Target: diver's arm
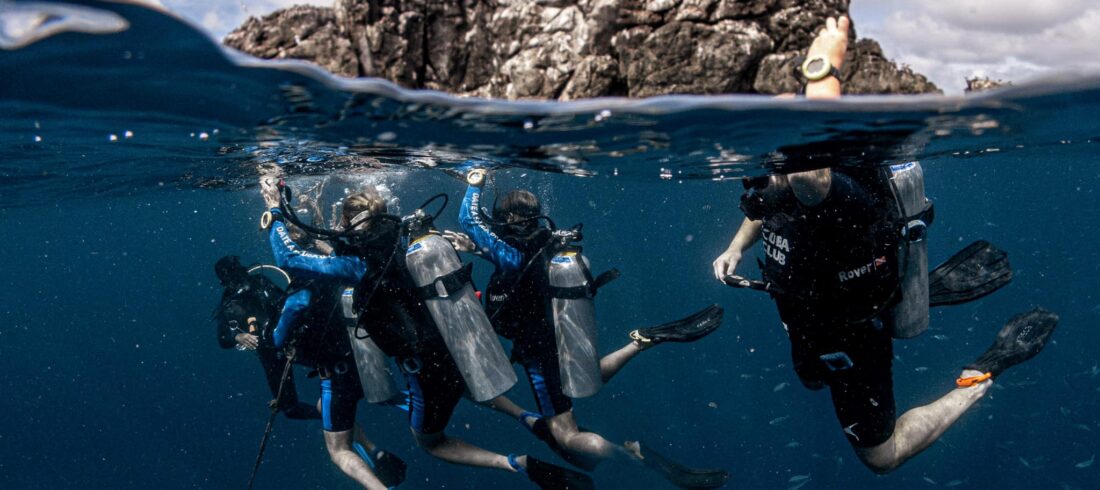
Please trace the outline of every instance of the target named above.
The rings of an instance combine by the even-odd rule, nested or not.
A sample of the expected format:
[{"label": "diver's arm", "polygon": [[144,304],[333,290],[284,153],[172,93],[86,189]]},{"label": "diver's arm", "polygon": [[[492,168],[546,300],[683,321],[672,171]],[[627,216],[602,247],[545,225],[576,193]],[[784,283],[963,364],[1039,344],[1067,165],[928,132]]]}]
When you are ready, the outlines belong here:
[{"label": "diver's arm", "polygon": [[235,335],[228,323],[230,320],[224,317],[224,315],[218,315],[217,322],[217,334],[219,346],[223,349],[228,349],[237,345],[237,341],[235,339]]},{"label": "diver's arm", "polygon": [[287,298],[282,310],[278,323],[273,333],[273,343],[276,348],[281,349],[285,347],[290,339],[293,335],[294,331],[301,323],[301,319],[308,307],[311,299],[311,292],[307,289],[302,289],[292,294]]},{"label": "diver's arm", "polygon": [[721,282],[726,275],[733,275],[745,251],[758,241],[761,235],[762,221],[745,218],[730,244],[727,248],[713,263],[715,277]]},{"label": "diver's arm", "polygon": [[[829,60],[830,64],[839,71],[843,63],[849,39],[850,22],[847,16],[841,16],[836,19],[831,17],[827,19],[826,26],[815,38],[807,52],[807,60],[817,56],[822,56]],[[841,95],[841,81],[831,75],[820,80],[808,82],[805,93],[807,99],[821,99],[836,98]]]},{"label": "diver's arm", "polygon": [[503,241],[492,232],[489,227],[480,217],[478,210],[480,204],[481,190],[479,186],[470,185],[463,200],[459,213],[459,222],[464,231],[473,241],[481,255],[489,260],[504,272],[518,271],[523,265],[525,260],[523,253]]},{"label": "diver's arm", "polygon": [[334,279],[348,283],[356,283],[367,273],[367,265],[365,261],[357,257],[347,256],[327,256],[311,253],[303,250],[292,240],[286,227],[281,218],[281,212],[277,207],[270,210],[273,217],[270,234],[270,243],[275,260],[276,266],[294,271],[301,275],[308,277],[322,277]]}]

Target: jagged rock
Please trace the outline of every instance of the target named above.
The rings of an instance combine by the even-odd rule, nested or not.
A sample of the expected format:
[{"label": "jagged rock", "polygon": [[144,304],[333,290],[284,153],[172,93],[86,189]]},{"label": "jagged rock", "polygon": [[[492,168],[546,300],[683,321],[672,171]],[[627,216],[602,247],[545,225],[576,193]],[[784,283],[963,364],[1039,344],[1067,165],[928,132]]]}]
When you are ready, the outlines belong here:
[{"label": "jagged rock", "polygon": [[967,85],[964,92],[976,92],[996,89],[1012,85],[1012,83],[1000,80],[995,81],[987,77],[977,77],[969,78],[969,77],[965,79]]},{"label": "jagged rock", "polygon": [[[433,0],[336,0],[334,8],[294,7],[248,21],[224,40],[229,46],[263,58],[294,58],[312,61],[341,76],[377,76],[410,88],[428,88],[462,95],[502,98],[544,98],[573,99],[612,95],[647,96],[679,93],[708,94],[735,92],[777,93],[797,90],[800,83],[792,74],[793,59],[808,45],[826,17],[847,13],[849,0],[468,0],[444,2]],[[918,93],[939,91],[921,75],[887,61],[876,42],[864,39],[852,44],[844,71],[844,90],[849,93]]]},{"label": "jagged rock", "polygon": [[261,58],[272,59],[303,59],[308,60],[337,75],[353,77],[360,75],[356,62],[355,52],[349,39],[338,32],[336,16],[332,9],[321,9],[310,7],[293,7],[261,19],[251,18],[225,38],[225,44]]}]

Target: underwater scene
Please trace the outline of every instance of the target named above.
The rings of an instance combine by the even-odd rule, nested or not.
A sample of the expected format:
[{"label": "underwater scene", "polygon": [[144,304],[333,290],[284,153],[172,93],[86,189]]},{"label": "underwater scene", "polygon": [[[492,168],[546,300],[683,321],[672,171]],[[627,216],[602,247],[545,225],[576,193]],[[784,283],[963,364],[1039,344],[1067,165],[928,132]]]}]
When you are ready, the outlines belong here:
[{"label": "underwater scene", "polygon": [[[866,96],[818,100],[739,95],[602,98],[564,102],[488,100],[404,89],[383,80],[337,78],[305,62],[261,60],[227,49],[184,21],[145,6],[100,1],[0,2],[0,229],[5,230],[0,312],[0,488],[357,488],[355,480],[405,489],[544,488],[960,488],[1100,488],[1100,431],[1100,309],[1100,75],[1060,76],[967,96]],[[260,284],[278,299],[233,321],[239,291]],[[827,179],[850,194],[823,193],[807,206],[798,174]],[[743,237],[752,237],[733,272],[726,251]],[[864,201],[893,208],[877,221],[858,213]],[[934,206],[904,202],[915,184]],[[890,268],[889,288],[861,283]],[[823,231],[798,225],[816,219],[840,224]],[[883,195],[857,190],[884,183]],[[903,292],[920,276],[920,294]],[[466,457],[484,469],[449,462]],[[301,327],[287,312],[300,305]],[[527,413],[517,416],[500,394]],[[773,199],[781,184],[794,191]]]}]

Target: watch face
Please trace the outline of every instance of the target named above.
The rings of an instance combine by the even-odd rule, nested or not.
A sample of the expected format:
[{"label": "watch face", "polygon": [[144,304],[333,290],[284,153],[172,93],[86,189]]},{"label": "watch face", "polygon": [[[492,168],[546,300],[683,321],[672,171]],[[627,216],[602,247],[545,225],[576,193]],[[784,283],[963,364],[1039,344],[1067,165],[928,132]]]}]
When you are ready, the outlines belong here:
[{"label": "watch face", "polygon": [[804,76],[810,81],[816,81],[825,78],[830,72],[831,67],[828,61],[822,57],[817,57],[806,60],[802,67]]}]

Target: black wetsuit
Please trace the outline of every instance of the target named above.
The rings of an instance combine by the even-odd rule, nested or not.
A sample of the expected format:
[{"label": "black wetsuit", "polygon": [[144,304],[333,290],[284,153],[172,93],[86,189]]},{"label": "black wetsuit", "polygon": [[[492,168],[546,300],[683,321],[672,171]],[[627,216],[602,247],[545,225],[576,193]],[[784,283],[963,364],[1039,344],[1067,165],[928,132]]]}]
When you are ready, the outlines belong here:
[{"label": "black wetsuit", "polygon": [[359,313],[359,326],[366,331],[382,351],[395,359],[406,380],[409,393],[410,427],[420,434],[435,434],[445,430],[456,407],[466,391],[466,383],[424,303],[417,293],[411,277],[406,268],[403,249],[391,257],[387,251],[368,261],[371,273],[364,276],[356,290],[356,308]]},{"label": "black wetsuit", "polygon": [[763,219],[762,234],[765,250],[764,277],[787,294],[775,294],[775,301],[791,342],[794,367],[802,382],[813,390],[829,385],[837,416],[852,444],[861,447],[875,446],[887,440],[893,433],[896,409],[892,389],[892,336],[879,316],[893,303],[898,285],[896,262],[897,243],[883,223],[882,214],[873,197],[856,182],[844,174],[832,172],[832,184],[826,199],[815,207],[804,206],[790,194],[777,198],[765,215],[752,217]]},{"label": "black wetsuit", "polygon": [[[248,282],[239,288],[225,290],[215,316],[219,344],[224,350],[238,346],[235,336],[241,333],[250,333],[260,338],[256,352],[265,375],[266,380],[273,397],[277,397],[281,378],[285,365],[284,361],[278,357],[278,349],[273,346],[271,334],[283,303],[283,292],[266,278],[261,276],[248,276]],[[286,417],[294,419],[318,419],[320,415],[313,404],[299,403],[292,371],[285,384],[278,406]]]}]

